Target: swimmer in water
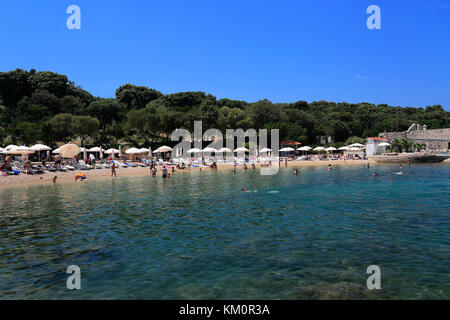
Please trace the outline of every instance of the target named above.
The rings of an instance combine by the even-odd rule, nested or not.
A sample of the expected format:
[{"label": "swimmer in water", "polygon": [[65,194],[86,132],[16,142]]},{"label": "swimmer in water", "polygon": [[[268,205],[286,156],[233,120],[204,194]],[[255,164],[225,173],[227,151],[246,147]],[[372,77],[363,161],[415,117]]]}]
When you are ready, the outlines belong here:
[{"label": "swimmer in water", "polygon": [[295,175],[298,176],[300,175],[300,171],[297,169],[295,169],[294,172]]},{"label": "swimmer in water", "polygon": [[378,176],[377,172],[374,172],[373,176],[374,174],[374,176]]},{"label": "swimmer in water", "polygon": [[331,171],[332,169],[332,167],[330,163],[328,166],[328,170]]}]

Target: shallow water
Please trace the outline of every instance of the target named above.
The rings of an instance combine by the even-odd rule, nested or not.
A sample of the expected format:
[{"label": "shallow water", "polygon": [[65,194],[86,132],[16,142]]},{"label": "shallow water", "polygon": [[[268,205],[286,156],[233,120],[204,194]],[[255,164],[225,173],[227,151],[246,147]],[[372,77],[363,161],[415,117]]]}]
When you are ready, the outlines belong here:
[{"label": "shallow water", "polygon": [[[336,167],[330,172],[324,167],[303,168],[301,177],[294,176],[291,169],[281,169],[279,175],[261,176],[258,171],[238,172],[236,176],[227,171],[180,174],[166,181],[148,176],[52,185],[9,190],[0,194],[0,298],[55,299],[352,299],[450,299],[450,223],[450,165],[419,165],[405,168],[407,175],[389,175],[389,169],[397,170],[398,166],[373,166],[369,171],[362,166]],[[74,264],[81,268],[82,290],[69,291],[66,286],[66,267]],[[366,286],[366,267],[374,264],[381,267],[381,290],[369,291]],[[242,187],[252,190],[257,189],[259,193],[242,193]],[[379,173],[378,177],[371,176],[374,171]]]}]

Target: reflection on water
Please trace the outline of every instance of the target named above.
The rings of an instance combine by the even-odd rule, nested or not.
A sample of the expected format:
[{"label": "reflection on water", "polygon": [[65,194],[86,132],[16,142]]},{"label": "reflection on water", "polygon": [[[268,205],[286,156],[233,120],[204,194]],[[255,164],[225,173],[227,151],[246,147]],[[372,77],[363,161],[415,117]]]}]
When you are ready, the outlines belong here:
[{"label": "reflection on water", "polygon": [[[398,167],[376,166],[368,170],[361,166],[345,168],[336,166],[330,173],[325,167],[304,168],[300,177],[294,176],[291,169],[282,169],[276,176],[260,176],[257,171],[239,172],[234,177],[230,171],[180,174],[166,181],[149,176],[24,188],[5,191],[0,195],[0,298],[138,299],[309,299],[450,298],[449,266],[450,262],[449,218],[450,206],[450,166],[420,165],[405,169],[407,176],[388,175],[388,171]],[[72,263],[81,267],[82,290],[69,292],[66,287],[66,267]],[[366,288],[366,268],[374,263],[382,269],[382,290],[374,292]],[[242,187],[259,193],[242,193]],[[371,176],[375,170],[380,176]]]}]

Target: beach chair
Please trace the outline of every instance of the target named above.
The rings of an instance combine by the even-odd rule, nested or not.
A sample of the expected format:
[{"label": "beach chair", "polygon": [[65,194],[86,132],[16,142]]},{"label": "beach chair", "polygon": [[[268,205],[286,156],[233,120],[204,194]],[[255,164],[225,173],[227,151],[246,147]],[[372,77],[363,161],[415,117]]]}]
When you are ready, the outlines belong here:
[{"label": "beach chair", "polygon": [[22,173],[29,174],[36,174],[39,172],[36,170],[31,169],[33,168],[29,168],[25,169],[18,161],[14,161],[13,163],[14,165],[12,169],[15,170],[16,170]]}]

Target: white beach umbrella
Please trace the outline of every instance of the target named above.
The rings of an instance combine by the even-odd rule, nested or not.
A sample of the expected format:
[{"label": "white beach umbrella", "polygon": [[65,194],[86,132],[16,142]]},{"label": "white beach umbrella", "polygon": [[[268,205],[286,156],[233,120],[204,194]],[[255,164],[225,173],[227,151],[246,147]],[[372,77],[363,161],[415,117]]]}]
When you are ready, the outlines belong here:
[{"label": "white beach umbrella", "polygon": [[327,151],[336,151],[337,149],[333,147],[329,147],[329,148],[324,149]]},{"label": "white beach umbrella", "polygon": [[160,147],[158,149],[157,148],[158,152],[171,152],[173,149],[167,146],[164,146]]},{"label": "white beach umbrella", "polygon": [[17,146],[19,147],[12,148],[8,150],[7,151],[8,154],[17,155],[24,155],[31,154],[35,152],[34,150],[25,146]]},{"label": "white beach umbrella", "polygon": [[303,151],[308,151],[312,150],[312,148],[308,146],[304,146],[299,148],[296,150]]},{"label": "white beach umbrella", "polygon": [[5,153],[8,152],[4,149],[0,147],[0,153]]},{"label": "white beach umbrella", "polygon": [[100,152],[105,151],[99,147],[94,147],[87,150],[89,152]]},{"label": "white beach umbrella", "polygon": [[9,150],[13,148],[17,148],[19,146],[15,145],[9,145],[4,148],[4,149],[8,151]]},{"label": "white beach umbrella", "polygon": [[377,147],[387,147],[392,145],[386,142],[383,142],[379,144],[378,143]]},{"label": "white beach umbrella", "polygon": [[217,151],[217,152],[222,153],[231,153],[232,151],[231,149],[227,148],[223,147],[225,148],[222,148],[218,150]]},{"label": "white beach umbrella", "polygon": [[347,150],[351,151],[363,151],[359,148],[356,147],[352,147]]},{"label": "white beach umbrella", "polygon": [[200,153],[203,151],[197,148],[193,148],[191,149],[190,149],[186,152],[189,153]]},{"label": "white beach umbrella", "polygon": [[148,153],[149,151],[149,149],[145,148],[140,148],[139,151],[140,149],[141,153]]},{"label": "white beach umbrella", "polygon": [[286,148],[279,149],[280,152],[289,152],[294,151],[296,150],[290,147],[286,147]]},{"label": "white beach umbrella", "polygon": [[236,149],[235,148],[234,152],[249,152],[249,150],[248,149],[244,147],[241,147]]},{"label": "white beach umbrella", "polygon": [[323,147],[319,147],[321,146],[314,148],[313,151],[323,151],[326,149]]},{"label": "white beach umbrella", "polygon": [[118,154],[119,152],[119,150],[117,149],[111,148],[107,150],[104,152],[107,154]]},{"label": "white beach umbrella", "polygon": [[265,153],[273,151],[272,150],[268,148],[264,148],[259,151],[261,153]]},{"label": "white beach umbrella", "polygon": [[51,148],[45,145],[41,144],[36,144],[29,148],[36,151],[47,151],[52,150]]},{"label": "white beach umbrella", "polygon": [[356,143],[349,145],[349,147],[365,147],[365,145],[357,143]]},{"label": "white beach umbrella", "polygon": [[345,151],[349,150],[351,148],[347,146],[343,146],[343,147],[338,148],[338,150]]},{"label": "white beach umbrella", "polygon": [[217,152],[217,151],[216,149],[209,147],[207,147],[203,149],[202,152],[206,153]]},{"label": "white beach umbrella", "polygon": [[136,154],[141,153],[140,150],[140,149],[135,148],[131,148],[125,151],[126,154]]},{"label": "white beach umbrella", "polygon": [[60,148],[57,148],[53,150],[52,153],[59,154],[60,150]]}]

